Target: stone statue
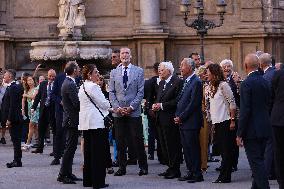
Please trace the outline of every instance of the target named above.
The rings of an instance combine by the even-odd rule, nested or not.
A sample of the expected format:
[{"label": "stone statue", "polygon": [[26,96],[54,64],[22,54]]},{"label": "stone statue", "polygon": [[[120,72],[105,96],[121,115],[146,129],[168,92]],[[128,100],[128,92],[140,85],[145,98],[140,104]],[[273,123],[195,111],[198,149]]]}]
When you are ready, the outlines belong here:
[{"label": "stone statue", "polygon": [[81,29],[86,23],[85,12],[85,8],[83,0],[59,0],[59,5],[58,3],[59,9],[59,22],[57,26],[59,28],[60,32],[59,37],[64,40],[73,39],[78,40],[82,39]]}]

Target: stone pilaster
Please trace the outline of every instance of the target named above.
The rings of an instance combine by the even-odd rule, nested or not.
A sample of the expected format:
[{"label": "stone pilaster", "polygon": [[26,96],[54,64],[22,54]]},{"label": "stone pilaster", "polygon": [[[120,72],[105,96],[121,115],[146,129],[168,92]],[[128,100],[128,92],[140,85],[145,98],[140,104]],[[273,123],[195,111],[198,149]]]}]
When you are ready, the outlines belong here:
[{"label": "stone pilaster", "polygon": [[160,0],[140,0],[140,17],[141,21],[139,29],[138,28],[137,33],[162,33],[163,31],[163,30],[160,23]]}]

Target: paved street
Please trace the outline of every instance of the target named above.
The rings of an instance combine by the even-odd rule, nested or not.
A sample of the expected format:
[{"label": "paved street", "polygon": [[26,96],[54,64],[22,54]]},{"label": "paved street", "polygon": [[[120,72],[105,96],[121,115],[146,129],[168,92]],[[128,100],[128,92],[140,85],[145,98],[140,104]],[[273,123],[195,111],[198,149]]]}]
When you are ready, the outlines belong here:
[{"label": "paved street", "polygon": [[[140,177],[137,175],[138,167],[134,166],[127,166],[127,175],[122,177],[115,177],[112,175],[108,175],[106,183],[110,184],[109,189],[143,189],[156,189],[160,188],[181,189],[189,188],[194,189],[216,189],[248,189],[251,185],[251,175],[243,148],[241,151],[239,169],[237,172],[232,174],[232,183],[228,184],[214,184],[211,182],[217,178],[218,174],[215,169],[220,163],[211,163],[207,173],[204,176],[205,182],[194,184],[189,184],[185,182],[180,182],[176,180],[166,180],[156,175],[163,171],[165,167],[158,164],[157,160],[149,161],[149,175]],[[61,189],[83,188],[82,182],[79,182],[75,185],[64,185],[56,181],[56,179],[60,166],[51,166],[49,165],[52,159],[49,155],[51,151],[51,146],[46,147],[43,154],[32,154],[29,152],[23,152],[23,168],[17,168],[7,169],[5,165],[7,161],[12,159],[12,146],[9,140],[7,145],[0,144],[0,189],[56,189],[63,188]],[[82,171],[79,169],[82,162],[81,154],[78,146],[77,152],[75,156],[74,165],[74,174],[82,178]],[[277,181],[270,181],[271,188],[274,189],[278,188]],[[182,165],[182,173],[185,169],[185,165]]]}]

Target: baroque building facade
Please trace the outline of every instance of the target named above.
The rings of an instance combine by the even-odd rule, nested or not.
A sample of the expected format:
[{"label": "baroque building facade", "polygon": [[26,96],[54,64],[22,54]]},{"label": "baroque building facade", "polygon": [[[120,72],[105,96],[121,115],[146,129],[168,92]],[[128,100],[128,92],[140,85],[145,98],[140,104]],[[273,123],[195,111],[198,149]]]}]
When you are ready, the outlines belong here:
[{"label": "baroque building facade", "polygon": [[[87,23],[83,30],[83,40],[110,40],[113,48],[118,48],[123,46],[127,46],[132,50],[133,62],[134,63],[144,68],[146,76],[150,75],[153,63],[165,60],[171,60],[177,68],[182,58],[187,56],[192,52],[200,52],[200,42],[195,30],[188,28],[184,25],[183,16],[179,10],[179,6],[180,0],[86,0],[86,17]],[[284,53],[280,53],[284,46],[283,34],[284,32],[284,0],[226,0],[227,5],[224,23],[222,27],[209,30],[208,34],[205,38],[205,60],[211,60],[218,62],[225,58],[231,58],[236,65],[235,68],[238,72],[243,70],[243,62],[244,56],[248,53],[260,50],[271,53],[277,62],[284,61]],[[32,70],[36,64],[31,62],[29,56],[29,51],[31,48],[31,42],[49,40],[58,40],[58,33],[57,26],[59,14],[58,13],[58,0],[0,0],[0,67],[5,68],[14,68],[18,70]],[[205,12],[206,19],[215,20],[217,23],[219,18],[216,12],[216,0],[204,0]],[[193,19],[197,17],[192,14],[189,19]]]}]

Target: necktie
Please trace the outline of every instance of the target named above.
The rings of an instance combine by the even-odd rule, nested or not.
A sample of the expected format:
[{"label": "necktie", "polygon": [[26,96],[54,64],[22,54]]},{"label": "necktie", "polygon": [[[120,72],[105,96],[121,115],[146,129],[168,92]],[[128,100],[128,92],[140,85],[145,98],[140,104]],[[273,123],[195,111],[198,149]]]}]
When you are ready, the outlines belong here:
[{"label": "necktie", "polygon": [[164,91],[166,82],[165,80],[161,80],[159,83],[159,85]]},{"label": "necktie", "polygon": [[128,79],[127,70],[128,67],[125,67],[124,70],[123,81],[124,89],[128,88],[127,87],[127,83]]},{"label": "necktie", "polygon": [[183,84],[182,92],[183,91],[184,91],[185,88],[188,82],[186,79]]},{"label": "necktie", "polygon": [[48,107],[50,103],[51,89],[51,83],[48,84],[47,95],[45,103],[45,107],[46,105]]}]

